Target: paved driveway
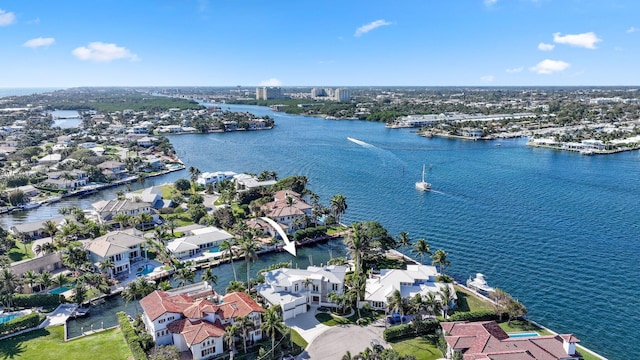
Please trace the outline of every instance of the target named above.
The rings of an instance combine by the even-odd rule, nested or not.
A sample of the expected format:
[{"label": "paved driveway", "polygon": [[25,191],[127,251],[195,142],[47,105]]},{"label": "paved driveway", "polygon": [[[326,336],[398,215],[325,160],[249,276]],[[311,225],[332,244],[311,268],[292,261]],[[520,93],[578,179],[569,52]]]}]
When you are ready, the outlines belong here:
[{"label": "paved driveway", "polygon": [[308,345],[306,350],[298,356],[298,359],[340,359],[349,351],[352,356],[371,346],[371,339],[378,339],[379,343],[385,347],[390,347],[383,339],[382,334],[385,328],[383,319],[368,326],[348,325],[335,326],[327,329],[320,334]]}]

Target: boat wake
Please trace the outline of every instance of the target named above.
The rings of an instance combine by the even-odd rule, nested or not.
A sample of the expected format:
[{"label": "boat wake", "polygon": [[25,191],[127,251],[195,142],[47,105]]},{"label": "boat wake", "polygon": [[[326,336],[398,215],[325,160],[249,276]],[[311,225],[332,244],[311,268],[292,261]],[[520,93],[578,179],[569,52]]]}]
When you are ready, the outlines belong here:
[{"label": "boat wake", "polygon": [[365,142],[351,137],[347,137],[347,141],[348,140],[361,146],[368,148],[374,148],[375,146],[371,144]]}]

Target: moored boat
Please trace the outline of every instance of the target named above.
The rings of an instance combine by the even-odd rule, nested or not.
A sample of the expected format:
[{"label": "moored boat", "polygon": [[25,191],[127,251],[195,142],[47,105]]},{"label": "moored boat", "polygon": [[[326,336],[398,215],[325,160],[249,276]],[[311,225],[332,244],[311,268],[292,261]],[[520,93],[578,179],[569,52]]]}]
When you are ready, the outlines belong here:
[{"label": "moored boat", "polygon": [[492,287],[488,286],[483,274],[481,273],[476,273],[476,275],[474,279],[469,278],[466,283],[468,287],[472,289],[483,293],[488,293],[493,292],[496,290]]}]

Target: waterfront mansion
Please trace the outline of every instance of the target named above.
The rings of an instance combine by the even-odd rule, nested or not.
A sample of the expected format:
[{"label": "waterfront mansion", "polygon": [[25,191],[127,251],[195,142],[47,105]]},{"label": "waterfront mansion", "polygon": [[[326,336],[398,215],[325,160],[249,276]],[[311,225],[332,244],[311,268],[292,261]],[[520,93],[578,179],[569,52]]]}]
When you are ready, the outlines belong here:
[{"label": "waterfront mansion", "polygon": [[232,325],[238,318],[247,317],[255,324],[247,333],[246,341],[253,342],[262,340],[262,331],[260,327],[264,310],[252,299],[246,293],[238,292],[230,293],[222,297],[218,297],[207,283],[203,282],[168,291],[156,290],[139,301],[143,310],[143,321],[147,331],[153,338],[157,345],[176,345],[181,352],[189,351],[193,359],[206,359],[214,357],[223,353],[223,339],[226,327]]}]

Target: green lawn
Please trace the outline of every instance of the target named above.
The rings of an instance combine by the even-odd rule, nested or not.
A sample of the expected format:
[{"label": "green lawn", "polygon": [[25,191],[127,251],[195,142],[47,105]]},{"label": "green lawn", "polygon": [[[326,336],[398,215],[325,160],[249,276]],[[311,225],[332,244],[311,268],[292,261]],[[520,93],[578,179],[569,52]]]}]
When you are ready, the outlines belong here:
[{"label": "green lawn", "polygon": [[34,254],[32,248],[33,241],[26,244],[26,254],[25,251],[25,244],[20,242],[16,242],[14,246],[9,251],[8,255],[12,262],[20,261],[29,258],[33,258]]},{"label": "green lawn", "polygon": [[482,300],[466,290],[460,287],[455,286],[456,293],[458,297],[458,305],[455,312],[467,312],[485,310],[494,310],[493,306],[489,302]]},{"label": "green lawn", "polygon": [[132,354],[127,345],[122,334],[119,329],[109,330],[75,340],[64,342],[63,325],[34,331],[0,341],[0,359],[46,359],[69,360],[93,356],[94,358],[120,360],[132,359]]},{"label": "green lawn", "polygon": [[403,356],[410,355],[414,356],[416,360],[434,360],[443,357],[441,352],[440,352],[435,344],[438,339],[433,336],[429,336],[427,337],[419,337],[390,342],[392,348]]},{"label": "green lawn", "polygon": [[168,185],[161,185],[157,187],[161,190],[161,195],[163,199],[171,199],[172,195],[174,191],[174,187],[172,184]]},{"label": "green lawn", "polygon": [[325,325],[329,326],[333,326],[347,324],[351,324],[352,322],[345,318],[341,318],[333,315],[329,313],[319,313],[315,315],[315,316],[317,320]]},{"label": "green lawn", "polygon": [[527,321],[521,320],[513,320],[510,325],[507,321],[499,324],[504,331],[508,333],[519,332],[535,332],[541,335],[551,335],[551,333]]},{"label": "green lawn", "polygon": [[291,330],[291,335],[293,343],[299,346],[303,349],[305,349],[306,348],[308,344],[306,340],[296,331],[292,329]]}]

